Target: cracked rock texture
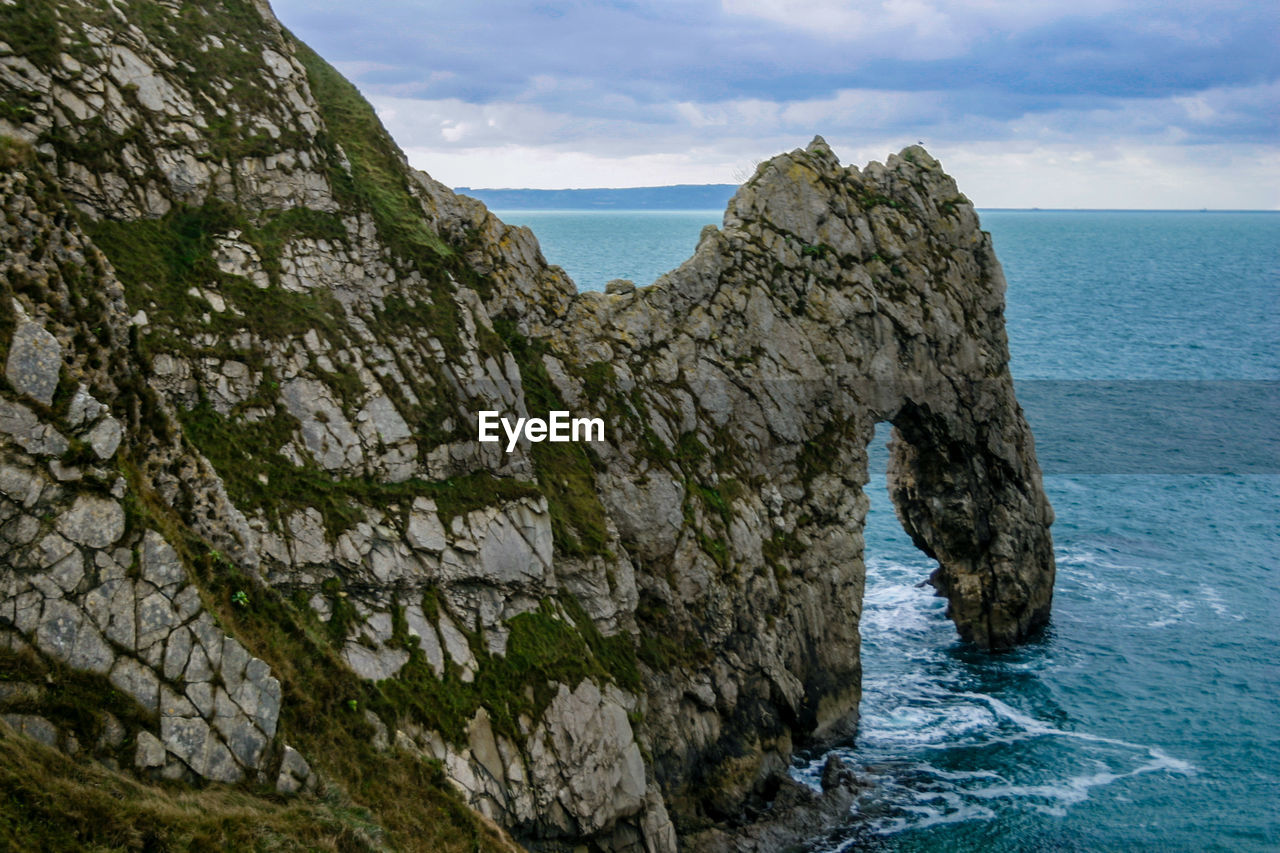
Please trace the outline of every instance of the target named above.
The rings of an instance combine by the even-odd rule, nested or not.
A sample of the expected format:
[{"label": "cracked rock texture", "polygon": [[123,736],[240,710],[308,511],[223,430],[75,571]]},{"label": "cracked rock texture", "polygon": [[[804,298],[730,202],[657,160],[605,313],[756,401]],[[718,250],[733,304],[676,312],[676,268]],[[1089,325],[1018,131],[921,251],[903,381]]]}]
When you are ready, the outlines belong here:
[{"label": "cracked rock texture", "polygon": [[[353,88],[279,26],[264,2],[131,3],[66,2],[0,7],[0,99],[0,361],[0,652],[14,665],[54,668],[127,702],[85,718],[59,717],[36,680],[0,682],[3,720],[36,740],[159,779],[253,780],[297,797],[343,783],[341,765],[282,724],[306,667],[339,669],[353,699],[328,725],[365,732],[372,750],[439,764],[468,805],[524,843],[550,848],[667,852],[742,814],[799,746],[821,744],[857,730],[867,443],[878,421],[892,422],[890,490],[905,530],[939,565],[932,578],[963,638],[991,650],[1021,642],[1048,620],[1053,582],[1051,519],[1029,430],[1014,396],[1003,319],[1005,278],[970,201],[919,146],[860,169],[842,166],[823,140],[763,163],[685,263],[647,287],[615,281],[602,293],[583,293],[543,258],[535,237],[409,167]],[[478,443],[475,413],[493,408],[515,417],[562,409],[606,420],[606,441],[592,446]],[[281,629],[326,645],[315,661],[287,660],[259,633],[228,635],[264,601]]]}]

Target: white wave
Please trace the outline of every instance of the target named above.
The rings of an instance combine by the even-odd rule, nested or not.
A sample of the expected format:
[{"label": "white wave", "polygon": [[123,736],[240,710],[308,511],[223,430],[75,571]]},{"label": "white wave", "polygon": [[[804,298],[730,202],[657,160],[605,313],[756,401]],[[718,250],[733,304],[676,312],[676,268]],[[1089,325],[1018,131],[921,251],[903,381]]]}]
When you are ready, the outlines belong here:
[{"label": "white wave", "polygon": [[[1196,769],[1188,763],[1171,757],[1156,748],[1138,747],[1147,750],[1153,760],[1125,772],[1104,771],[1074,776],[1049,784],[1029,785],[1007,784],[968,789],[966,795],[986,799],[1026,799],[1037,798],[1050,801],[1049,804],[1030,804],[1036,809],[1059,818],[1065,816],[1069,807],[1089,799],[1091,789],[1108,785],[1122,779],[1159,771],[1187,774],[1194,773]],[[1101,739],[1113,743],[1124,743],[1105,739]]]},{"label": "white wave", "polygon": [[[1147,627],[1154,628],[1165,628],[1183,621],[1195,610],[1195,605],[1192,601],[1178,600],[1166,594],[1160,594],[1156,596],[1167,602],[1167,606],[1158,609],[1164,610],[1167,615],[1147,623]],[[1151,609],[1150,604],[1153,602],[1148,602],[1148,607],[1143,609]]]},{"label": "white wave", "polygon": [[993,724],[993,717],[989,712],[971,705],[928,707],[904,705],[864,715],[863,721],[863,743],[867,745],[881,745],[893,743],[921,746],[956,741],[991,728]]},{"label": "white wave", "polygon": [[[862,815],[866,831],[884,836],[941,825],[995,819],[997,802],[1060,817],[1091,796],[1091,792],[1126,778],[1157,772],[1191,775],[1199,771],[1194,765],[1154,747],[1092,733],[1064,729],[1037,718],[993,696],[976,692],[951,692],[927,688],[912,696],[913,705],[903,704],[881,712],[865,713],[858,748],[838,751],[845,761],[861,765],[876,785],[860,799],[855,811]],[[1094,766],[1054,779],[1019,780],[1016,768],[1010,777],[989,769],[953,770],[937,767],[924,758],[909,758],[914,748],[929,753],[939,747],[978,747],[1040,738],[1061,738],[1098,747],[1076,757]],[[817,789],[825,755],[792,772],[796,778]],[[875,754],[903,755],[902,759],[873,763]],[[855,842],[844,842],[837,850],[851,850]]]},{"label": "white wave", "polygon": [[977,804],[964,802],[957,797],[946,797],[942,808],[916,807],[907,807],[907,811],[915,812],[916,818],[899,817],[877,822],[873,829],[876,834],[891,835],[908,828],[915,829],[925,829],[934,826],[961,823],[976,820],[989,820],[996,817],[996,813],[991,809]]},{"label": "white wave", "polygon": [[1200,595],[1203,601],[1216,615],[1236,621],[1246,621],[1244,616],[1233,612],[1217,590],[1202,583],[1199,587]]},{"label": "white wave", "polygon": [[[838,751],[844,760],[861,768],[876,783],[855,808],[862,829],[882,836],[941,825],[995,819],[999,809],[1018,808],[1060,816],[1101,788],[1147,773],[1196,774],[1199,769],[1154,747],[1087,732],[1060,728],[987,693],[960,689],[966,681],[964,671],[934,639],[953,630],[944,615],[946,603],[920,584],[932,567],[891,559],[868,560],[867,588],[861,623],[868,671],[864,680],[863,710],[857,748]],[[1068,548],[1058,555],[1061,574],[1087,598],[1132,598],[1133,585],[1125,583],[1147,570],[1127,564],[1121,551],[1105,548]],[[1067,763],[1055,771],[1038,762],[999,769],[947,770],[930,763],[942,750],[982,750],[1000,745],[1028,744],[1017,749],[1045,749],[1029,743],[1045,738],[1070,740],[1077,746],[1055,750]],[[1201,605],[1221,616],[1230,616],[1218,592],[1205,584],[1197,594],[1177,595],[1146,589],[1140,605],[1129,610],[1136,627],[1159,628],[1194,617]],[[792,771],[795,779],[818,789],[825,754]],[[1001,669],[1042,669],[1052,663],[1040,655],[1028,661],[1006,660]],[[881,673],[871,667],[881,655],[892,665]],[[858,842],[845,841],[836,850],[849,850]],[[1076,656],[1068,649],[1057,649],[1069,659]]]},{"label": "white wave", "polygon": [[1036,719],[991,696],[978,693],[958,694],[986,703],[997,716],[1007,719],[1020,727],[1028,734],[1069,738],[1089,742],[1109,745],[1128,750],[1148,753],[1152,761],[1149,770],[1163,770],[1190,775],[1198,772],[1198,768],[1186,761],[1170,756],[1157,747],[1146,746],[1119,739],[1111,738],[1090,733],[1060,729]]}]

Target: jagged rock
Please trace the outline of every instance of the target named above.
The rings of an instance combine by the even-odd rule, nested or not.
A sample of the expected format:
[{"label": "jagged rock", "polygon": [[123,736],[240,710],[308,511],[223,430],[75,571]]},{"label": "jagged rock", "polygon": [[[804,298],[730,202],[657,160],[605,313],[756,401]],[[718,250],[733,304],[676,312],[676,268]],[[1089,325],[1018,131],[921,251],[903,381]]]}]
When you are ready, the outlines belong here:
[{"label": "jagged rock", "polygon": [[39,649],[72,667],[104,675],[109,671],[115,658],[111,649],[79,608],[67,602],[55,599],[45,601],[35,634],[35,644]]},{"label": "jagged rock", "polygon": [[125,515],[119,503],[113,500],[80,494],[75,500],[70,510],[60,516],[57,525],[59,531],[70,540],[91,548],[105,548],[117,542],[124,533]]},{"label": "jagged rock", "polygon": [[502,785],[506,780],[506,772],[492,728],[488,714],[482,707],[472,720],[467,730],[468,740],[473,760],[488,773],[491,779]]},{"label": "jagged rock", "polygon": [[138,734],[136,741],[135,766],[141,769],[156,768],[165,765],[166,751],[164,744],[149,732],[143,731]]},{"label": "jagged rock", "polygon": [[[278,680],[270,674],[270,668],[265,662],[257,658],[252,658],[246,666],[244,676],[238,685],[231,689],[231,697],[254,724],[259,729],[269,738],[275,734],[282,698],[281,686]],[[249,766],[257,766],[255,761]]]},{"label": "jagged rock", "polygon": [[[153,592],[139,600],[137,606],[137,650],[143,651],[162,644],[180,621],[169,599],[161,592]],[[158,652],[154,664],[160,663]]]},{"label": "jagged rock", "polygon": [[[388,449],[383,455],[384,461],[391,462],[386,471],[390,482],[400,482],[409,478],[414,471],[417,448],[411,442],[413,433],[388,397],[384,395],[378,395],[369,401],[356,416],[356,421],[371,428],[366,430],[365,444],[372,447],[382,446]],[[393,454],[393,450],[403,445],[403,452]]]},{"label": "jagged rock", "polygon": [[539,514],[519,503],[496,515],[477,535],[479,542],[479,566],[485,579],[493,583],[525,585],[540,582],[551,564],[552,547],[550,521],[545,513]]},{"label": "jagged rock", "polygon": [[122,428],[117,420],[108,415],[99,422],[87,435],[86,439],[99,459],[108,460],[114,455],[121,441],[123,433]]},{"label": "jagged rock", "polygon": [[175,680],[185,672],[192,650],[192,634],[186,627],[180,627],[168,636],[163,662],[163,674],[166,679]]},{"label": "jagged rock", "polygon": [[276,791],[285,794],[295,794],[312,785],[312,770],[299,752],[287,744],[284,748],[276,784]]},{"label": "jagged rock", "polygon": [[406,541],[415,548],[438,553],[447,546],[446,532],[437,515],[435,502],[425,498],[415,498],[406,531]]},{"label": "jagged rock", "polygon": [[408,650],[382,647],[375,650],[351,641],[343,649],[343,657],[355,673],[366,680],[377,681],[394,676],[408,661],[410,656]]},{"label": "jagged rock", "polygon": [[149,713],[154,713],[158,710],[160,683],[155,672],[150,668],[129,657],[120,657],[111,671],[109,677],[113,685],[132,697]]},{"label": "jagged rock", "polygon": [[62,347],[56,338],[38,323],[27,321],[20,324],[12,336],[6,367],[6,377],[16,390],[45,405],[50,405],[58,384],[62,361]]},{"label": "jagged rock", "polygon": [[48,576],[59,588],[64,593],[73,593],[85,576],[84,557],[78,550],[73,550],[63,558],[49,568]]},{"label": "jagged rock", "polygon": [[195,709],[191,707],[191,714],[177,714],[161,713],[161,739],[167,750],[183,761],[196,774],[209,780],[223,782],[235,782],[243,778],[244,773],[236,763],[231,751],[216,736],[208,724],[194,713]]},{"label": "jagged rock", "polygon": [[0,465],[0,492],[22,506],[29,507],[34,506],[40,499],[44,485],[41,477],[32,470],[9,465]]},{"label": "jagged rock", "polygon": [[474,678],[477,666],[474,654],[466,637],[454,624],[448,616],[442,614],[439,621],[438,626],[443,643],[444,649],[450,659],[462,669],[461,679],[465,682],[471,682]]},{"label": "jagged rock", "polygon": [[824,791],[829,791],[841,786],[852,786],[856,780],[853,772],[843,760],[836,753],[830,753],[823,765],[820,780],[821,786]]},{"label": "jagged rock", "polygon": [[251,723],[241,706],[236,702],[223,689],[217,689],[214,698],[214,713],[213,724],[234,757],[239,764],[248,767],[258,767],[269,738]]},{"label": "jagged rock", "polygon": [[289,517],[288,526],[293,546],[293,560],[299,564],[325,562],[332,558],[332,551],[327,542],[322,516],[316,509],[310,508],[293,514]]},{"label": "jagged rock", "polygon": [[48,746],[57,748],[59,742],[59,730],[48,720],[37,715],[25,714],[2,714],[0,719],[15,731]]},{"label": "jagged rock", "polygon": [[312,380],[297,378],[281,386],[282,399],[289,411],[301,424],[304,445],[316,462],[327,469],[334,470],[358,466],[364,461],[359,438],[339,407],[334,403],[327,386]]},{"label": "jagged rock", "polygon": [[269,287],[270,281],[254,246],[230,236],[216,239],[218,250],[213,259],[221,271],[228,274],[241,276],[249,279],[259,288]]},{"label": "jagged rock", "polygon": [[93,423],[106,411],[106,407],[92,396],[82,383],[73,396],[68,408],[67,422],[73,428],[77,428],[86,423]]},{"label": "jagged rock", "polygon": [[443,651],[437,631],[425,616],[421,607],[417,605],[411,605],[406,608],[405,614],[407,630],[411,637],[416,637],[429,666],[437,677],[442,677],[444,670],[444,662]]},{"label": "jagged rock", "polygon": [[643,760],[624,708],[605,694],[590,680],[584,680],[574,691],[562,684],[543,717],[543,723],[530,738],[530,778],[544,790],[556,792],[556,802],[573,824],[563,829],[588,834],[608,828],[621,819],[635,814],[643,808],[647,787]]},{"label": "jagged rock", "polygon": [[66,438],[50,425],[41,423],[34,413],[24,405],[0,398],[0,433],[10,436],[21,448],[34,455],[58,456],[66,452],[70,446]]}]

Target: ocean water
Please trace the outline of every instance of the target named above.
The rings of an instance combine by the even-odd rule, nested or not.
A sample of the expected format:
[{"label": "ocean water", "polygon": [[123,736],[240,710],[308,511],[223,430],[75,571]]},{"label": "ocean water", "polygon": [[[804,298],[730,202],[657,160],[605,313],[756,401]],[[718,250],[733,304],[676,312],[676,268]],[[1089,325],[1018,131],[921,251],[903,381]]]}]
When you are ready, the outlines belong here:
[{"label": "ocean water", "polygon": [[[896,521],[883,484],[885,427],[874,441],[863,637],[864,692],[859,736],[835,750],[873,783],[839,832],[810,842],[813,851],[1280,850],[1280,426],[1280,214],[990,211],[981,214],[1009,279],[1007,318],[1014,372],[1046,473],[1045,485],[1054,508],[1058,577],[1051,625],[1038,640],[1007,654],[985,654],[959,642],[941,601],[921,584],[935,565],[913,547]],[[620,276],[645,284],[689,255],[702,225],[717,222],[719,213],[506,213],[504,220],[532,226],[548,256],[588,289]],[[793,775],[815,785],[825,754],[797,755]]]}]

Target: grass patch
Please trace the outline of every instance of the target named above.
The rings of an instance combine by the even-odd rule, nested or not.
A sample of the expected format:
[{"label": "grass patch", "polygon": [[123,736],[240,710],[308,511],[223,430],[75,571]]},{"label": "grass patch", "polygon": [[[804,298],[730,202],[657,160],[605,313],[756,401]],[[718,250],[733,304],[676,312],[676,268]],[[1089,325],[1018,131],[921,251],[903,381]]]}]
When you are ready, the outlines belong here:
[{"label": "grass patch", "polygon": [[[0,681],[29,683],[40,689],[37,701],[5,703],[5,713],[37,713],[61,728],[73,731],[86,745],[91,746],[103,732],[104,713],[112,714],[127,727],[145,726],[152,729],[157,722],[154,713],[148,713],[133,699],[115,689],[106,678],[89,672],[73,669],[29,650],[15,651],[0,648]],[[132,753],[127,751],[116,757],[131,762]]]},{"label": "grass patch", "polygon": [[471,634],[471,645],[479,666],[473,682],[463,682],[458,666],[448,661],[443,679],[435,676],[416,642],[411,649],[411,658],[397,678],[380,682],[378,688],[397,714],[407,714],[429,725],[454,743],[466,743],[466,727],[481,705],[488,710],[494,730],[521,744],[525,740],[519,724],[521,715],[536,721],[554,697],[560,683],[575,688],[584,678],[614,682],[633,692],[642,684],[630,636],[603,637],[576,601],[566,595],[559,600],[545,599],[536,610],[518,615],[507,622],[510,630],[505,656],[490,656],[478,636]]},{"label": "grass patch", "polygon": [[268,794],[256,795],[242,789],[213,786],[200,791],[184,785],[148,784],[94,762],[80,762],[0,726],[0,847],[12,850],[264,850],[297,851],[315,850],[370,851],[384,849],[385,836],[366,810],[345,805],[337,800],[288,799]]},{"label": "grass patch", "polygon": [[0,169],[11,170],[29,166],[35,163],[35,154],[31,146],[21,140],[5,135],[0,135]]},{"label": "grass patch", "polygon": [[355,87],[310,48],[294,40],[296,55],[306,69],[310,86],[328,130],[316,140],[328,153],[329,176],[336,197],[346,207],[367,210],[372,215],[379,237],[397,259],[423,276],[431,293],[429,318],[417,317],[419,325],[432,331],[450,357],[461,357],[465,348],[459,331],[462,327],[449,278],[469,277],[469,268],[428,225],[420,203],[411,190],[408,169],[397,147],[371,107]]},{"label": "grass patch", "polygon": [[206,400],[190,410],[180,412],[185,434],[218,471],[234,504],[245,511],[263,510],[277,525],[295,511],[311,507],[320,511],[329,534],[334,537],[365,519],[364,508],[411,501],[418,496],[434,499],[443,522],[447,524],[452,516],[499,503],[542,494],[533,484],[480,472],[439,481],[409,480],[397,483],[382,482],[368,477],[344,478],[333,476],[311,464],[296,466],[278,450],[291,440],[299,422],[283,411],[254,422],[237,420],[219,415]]},{"label": "grass patch", "polygon": [[62,48],[59,22],[51,4],[34,0],[19,0],[14,5],[0,4],[0,30],[4,35],[3,40],[9,44],[16,54],[24,57],[38,67],[49,67],[56,63]]},{"label": "grass patch", "polygon": [[[198,206],[178,206],[160,219],[85,222],[87,231],[115,268],[132,306],[148,309],[154,330],[142,339],[154,352],[191,352],[193,335],[209,332],[225,338],[247,329],[259,338],[277,340],[302,335],[312,329],[336,343],[345,329],[344,312],[329,292],[321,290],[295,294],[274,284],[260,289],[241,277],[221,272],[214,259],[218,237],[239,230],[241,239],[254,247],[273,281],[277,281],[283,243],[292,238],[345,239],[345,231],[335,216],[318,212],[294,210],[273,216],[260,228],[253,225],[239,208],[213,199]],[[199,318],[210,309],[207,301],[189,292],[193,288],[211,288],[244,314],[211,313],[208,324]]]},{"label": "grass patch", "polygon": [[[605,511],[598,497],[594,476],[594,458],[586,444],[570,442],[561,443],[541,442],[530,445],[540,487],[547,497],[556,549],[569,556],[612,555],[608,548],[609,539],[605,526]],[[500,317],[494,324],[496,332],[505,342],[520,368],[526,403],[530,417],[548,417],[550,411],[568,409],[551,382],[541,356],[548,351],[545,342],[528,339],[516,331],[514,323]]]},{"label": "grass patch", "polygon": [[427,258],[433,262],[451,253],[445,243],[428,227],[420,204],[409,189],[407,169],[395,144],[372,108],[351,83],[307,46],[295,40],[296,55],[306,69],[311,87],[329,131],[329,142],[336,164],[342,158],[333,144],[339,144],[350,166],[349,174],[341,167],[333,176],[336,191],[373,214],[380,235],[395,253],[406,259],[421,258],[424,250],[433,254]]},{"label": "grass patch", "polygon": [[656,671],[663,672],[680,667],[698,668],[707,666],[714,657],[700,636],[672,629],[676,622],[667,605],[651,597],[642,594],[635,615],[640,631],[639,643],[636,652],[637,660]]}]

